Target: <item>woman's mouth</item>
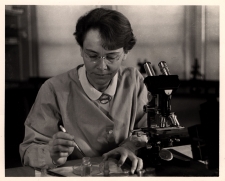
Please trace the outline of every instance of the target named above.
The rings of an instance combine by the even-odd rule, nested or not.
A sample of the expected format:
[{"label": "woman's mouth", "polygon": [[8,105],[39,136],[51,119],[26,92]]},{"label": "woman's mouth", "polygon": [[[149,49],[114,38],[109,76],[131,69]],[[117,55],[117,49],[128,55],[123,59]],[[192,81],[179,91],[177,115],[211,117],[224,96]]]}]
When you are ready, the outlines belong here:
[{"label": "woman's mouth", "polygon": [[94,74],[101,77],[108,76],[111,74]]}]

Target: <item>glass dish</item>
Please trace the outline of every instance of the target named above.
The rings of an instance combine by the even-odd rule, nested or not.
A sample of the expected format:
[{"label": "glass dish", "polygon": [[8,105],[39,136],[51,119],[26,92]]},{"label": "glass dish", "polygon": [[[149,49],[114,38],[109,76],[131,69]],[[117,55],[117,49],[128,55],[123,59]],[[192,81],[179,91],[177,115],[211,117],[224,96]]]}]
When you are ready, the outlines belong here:
[{"label": "glass dish", "polygon": [[[91,175],[92,176],[98,176],[103,175],[103,165],[101,162],[100,164],[98,163],[92,162]],[[73,173],[76,175],[81,176],[81,165],[74,165],[73,168]]]}]

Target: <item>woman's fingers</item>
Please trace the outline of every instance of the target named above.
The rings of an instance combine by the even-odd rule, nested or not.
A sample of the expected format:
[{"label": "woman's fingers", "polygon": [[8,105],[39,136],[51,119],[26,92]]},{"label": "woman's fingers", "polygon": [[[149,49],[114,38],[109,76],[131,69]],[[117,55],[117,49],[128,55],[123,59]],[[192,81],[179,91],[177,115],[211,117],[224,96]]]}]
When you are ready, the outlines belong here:
[{"label": "woman's fingers", "polygon": [[54,145],[53,147],[53,151],[56,152],[69,152],[69,147],[61,145]]},{"label": "woman's fingers", "polygon": [[60,139],[73,140],[74,138],[74,136],[64,132],[59,131],[58,133],[57,131],[57,133],[53,135],[53,139]]},{"label": "woman's fingers", "polygon": [[138,159],[137,171],[141,170],[143,167],[143,160],[141,158],[137,157]]},{"label": "woman's fingers", "polygon": [[118,166],[121,167],[124,163],[126,160],[128,156],[126,153],[121,153],[120,160],[118,162]]},{"label": "woman's fingers", "polygon": [[59,139],[55,139],[53,142],[53,144],[54,146],[61,145],[69,147],[74,147],[75,145],[75,144],[74,140]]},{"label": "woman's fingers", "polygon": [[67,157],[73,152],[75,144],[74,140],[74,136],[70,135],[71,134],[65,133],[60,131],[53,135],[52,140],[49,141],[49,149],[51,157],[54,161],[55,163],[62,164],[66,161]]},{"label": "woman's fingers", "polygon": [[134,153],[127,149],[122,147],[119,147],[115,149],[110,151],[107,153],[103,154],[103,160],[107,160],[110,157],[112,157],[116,155],[120,155],[120,158],[118,162],[118,166],[122,166],[126,160],[127,158],[132,162],[131,169],[131,173],[134,174],[135,170],[138,171],[142,169],[143,167],[143,162],[141,158],[137,157]]},{"label": "woman's fingers", "polygon": [[69,155],[69,153],[67,152],[54,152],[52,155],[52,156],[61,158],[62,157],[68,157]]},{"label": "woman's fingers", "polygon": [[133,157],[129,159],[132,161],[131,172],[133,174],[135,173],[133,172],[137,169],[138,161],[137,157],[135,158],[133,158]]}]

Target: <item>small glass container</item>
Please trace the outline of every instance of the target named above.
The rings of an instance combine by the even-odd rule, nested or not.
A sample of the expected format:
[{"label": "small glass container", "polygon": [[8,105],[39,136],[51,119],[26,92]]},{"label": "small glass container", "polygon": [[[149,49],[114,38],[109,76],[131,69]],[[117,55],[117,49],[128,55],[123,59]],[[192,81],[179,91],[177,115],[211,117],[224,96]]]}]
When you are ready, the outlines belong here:
[{"label": "small glass container", "polygon": [[87,176],[91,176],[92,169],[92,165],[90,159],[90,157],[84,157],[82,158],[81,171],[81,176],[83,177]]}]

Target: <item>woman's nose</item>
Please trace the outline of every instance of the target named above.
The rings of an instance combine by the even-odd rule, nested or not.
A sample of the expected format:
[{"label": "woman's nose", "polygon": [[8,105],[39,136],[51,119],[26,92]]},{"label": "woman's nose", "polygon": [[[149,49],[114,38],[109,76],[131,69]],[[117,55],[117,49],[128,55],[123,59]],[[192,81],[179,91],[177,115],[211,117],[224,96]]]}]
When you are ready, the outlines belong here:
[{"label": "woman's nose", "polygon": [[103,57],[99,58],[99,60],[98,69],[103,70],[107,70],[107,64],[105,63],[105,59],[106,58]]}]

